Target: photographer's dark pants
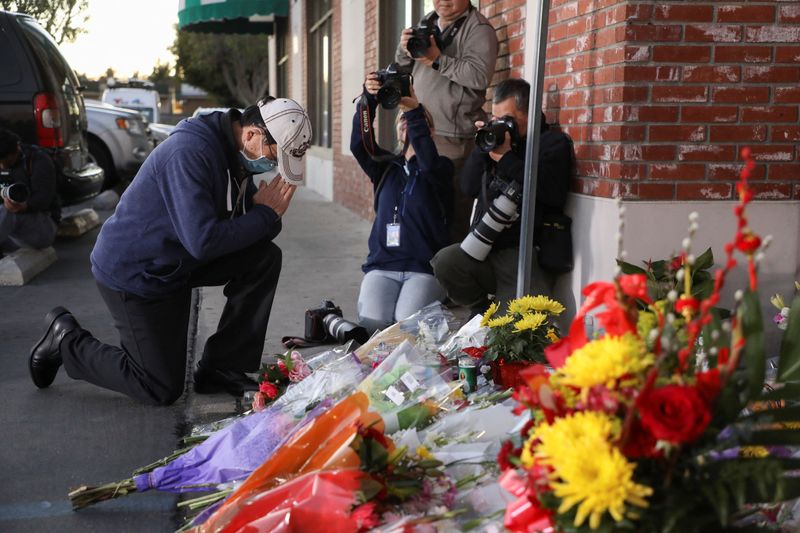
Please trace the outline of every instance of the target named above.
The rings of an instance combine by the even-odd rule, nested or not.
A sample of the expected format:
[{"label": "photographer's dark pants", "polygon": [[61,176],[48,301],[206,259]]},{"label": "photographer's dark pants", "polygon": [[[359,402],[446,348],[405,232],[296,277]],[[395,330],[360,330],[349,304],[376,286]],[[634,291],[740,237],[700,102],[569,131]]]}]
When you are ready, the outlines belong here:
[{"label": "photographer's dark pants", "polygon": [[432,135],[439,155],[449,158],[454,165],[453,184],[454,197],[453,202],[453,212],[449,226],[451,242],[460,243],[466,236],[470,228],[470,223],[474,199],[463,194],[459,182],[459,176],[465,162],[475,146],[474,136],[467,138],[446,137],[441,135]]},{"label": "photographer's dark pants", "polygon": [[[454,303],[469,307],[472,314],[484,313],[490,302],[490,294],[500,305],[500,312],[504,313],[508,302],[516,298],[518,270],[519,247],[514,247],[491,251],[485,261],[478,261],[469,256],[460,248],[460,244],[454,244],[440,250],[431,261],[434,271],[434,275],[447,292],[448,296]],[[554,277],[539,268],[534,256],[531,284],[532,295],[552,296]]]},{"label": "photographer's dark pants", "polygon": [[199,364],[207,368],[229,369],[247,372],[256,372],[260,364],[268,321],[281,269],[281,249],[271,242],[261,242],[243,250],[217,259],[197,269],[193,274],[189,285],[180,291],[158,298],[146,298],[112,290],[98,283],[98,288],[110,312],[120,335],[120,347],[104,344],[85,330],[69,333],[61,343],[61,355],[68,375],[129,396],[146,403],[164,405],[172,404],[182,395],[186,378],[187,339],[191,306],[191,291],[193,287],[225,285],[224,292],[227,300],[216,331],[207,341]]}]

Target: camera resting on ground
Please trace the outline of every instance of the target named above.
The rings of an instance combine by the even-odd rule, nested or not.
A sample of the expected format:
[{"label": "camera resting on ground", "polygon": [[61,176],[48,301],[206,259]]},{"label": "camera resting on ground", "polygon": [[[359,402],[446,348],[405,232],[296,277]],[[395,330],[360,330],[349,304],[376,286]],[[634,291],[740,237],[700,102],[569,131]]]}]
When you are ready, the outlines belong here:
[{"label": "camera resting on ground", "polygon": [[30,192],[26,184],[22,183],[14,183],[9,185],[0,185],[0,198],[9,200],[12,202],[20,204],[25,202],[29,199]]},{"label": "camera resting on ground", "polygon": [[518,206],[522,198],[522,192],[520,184],[515,181],[506,181],[496,177],[490,183],[489,188],[501,193],[494,199],[480,220],[465,237],[460,246],[463,251],[471,257],[479,261],[484,261],[488,255],[495,241],[501,232],[507,228],[519,217]]},{"label": "camera resting on ground", "polygon": [[412,83],[411,68],[401,66],[396,63],[392,63],[385,69],[381,69],[376,72],[377,80],[381,85],[376,96],[378,103],[386,109],[393,109],[397,107],[402,97],[411,95],[410,89]]},{"label": "camera resting on ground", "polygon": [[413,33],[408,39],[406,47],[412,58],[420,58],[425,56],[430,45],[430,36],[436,36],[436,26],[434,21],[427,18],[423,18],[416,27],[412,29]]},{"label": "camera resting on ground", "polygon": [[361,345],[369,339],[366,330],[357,324],[344,319],[341,309],[331,301],[324,299],[319,308],[306,310],[305,337],[307,341],[323,343],[334,341],[343,344],[353,339]]}]

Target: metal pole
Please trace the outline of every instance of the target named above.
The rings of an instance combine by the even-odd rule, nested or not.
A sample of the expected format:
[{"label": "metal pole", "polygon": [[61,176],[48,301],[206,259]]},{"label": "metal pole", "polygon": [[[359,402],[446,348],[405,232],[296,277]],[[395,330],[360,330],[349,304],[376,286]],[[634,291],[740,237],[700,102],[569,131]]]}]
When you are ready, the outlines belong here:
[{"label": "metal pole", "polygon": [[531,274],[533,263],[533,252],[536,190],[538,179],[538,158],[540,139],[541,117],[541,108],[543,96],[544,73],[550,0],[541,0],[539,7],[539,32],[534,51],[537,65],[532,74],[531,91],[529,102],[527,141],[525,158],[524,191],[522,202],[520,243],[519,250],[517,287],[517,298],[529,294],[531,286]]}]

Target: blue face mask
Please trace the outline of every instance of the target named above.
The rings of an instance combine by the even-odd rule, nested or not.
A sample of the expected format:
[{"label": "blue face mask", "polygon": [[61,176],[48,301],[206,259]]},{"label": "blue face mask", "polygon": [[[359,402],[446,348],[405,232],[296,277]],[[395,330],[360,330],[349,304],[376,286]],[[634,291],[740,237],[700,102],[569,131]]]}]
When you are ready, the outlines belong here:
[{"label": "blue face mask", "polygon": [[277,162],[269,159],[263,155],[264,144],[260,144],[262,156],[254,159],[249,158],[243,150],[240,150],[240,159],[245,169],[249,172],[257,174],[273,171],[277,165]]},{"label": "blue face mask", "polygon": [[256,159],[251,159],[247,157],[243,151],[240,151],[240,159],[245,169],[249,172],[256,174],[273,171],[277,167],[277,162],[269,159],[264,156],[263,155]]}]

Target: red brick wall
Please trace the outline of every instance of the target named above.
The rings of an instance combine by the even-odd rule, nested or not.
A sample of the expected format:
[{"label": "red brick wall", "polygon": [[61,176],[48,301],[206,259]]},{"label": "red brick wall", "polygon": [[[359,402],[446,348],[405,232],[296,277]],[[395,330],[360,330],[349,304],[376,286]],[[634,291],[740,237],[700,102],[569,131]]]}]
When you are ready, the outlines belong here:
[{"label": "red brick wall", "polygon": [[724,2],[704,1],[641,2],[633,0],[552,0],[545,83],[547,119],[558,120],[575,141],[580,167],[576,191],[596,196],[668,200],[733,199],[735,179],[740,167],[739,150],[749,145],[760,161],[754,186],[760,199],[800,199],[800,182],[798,109],[800,102],[800,4],[781,0]]},{"label": "red brick wall", "polygon": [[481,0],[480,5],[480,11],[490,22],[496,31],[499,43],[498,56],[495,73],[491,85],[495,85],[501,81],[510,77],[524,77],[525,41],[526,0]]},{"label": "red brick wall", "polygon": [[[341,68],[341,44],[342,40],[341,29],[342,8],[340,0],[334,0],[333,39],[333,147],[334,201],[346,207],[362,217],[371,220],[373,216],[372,185],[349,152],[349,146],[344,146],[347,155],[342,153],[342,129],[349,132],[355,105],[341,110],[339,103],[342,97]],[[378,0],[367,0],[365,7],[365,50],[364,57],[365,71],[374,70],[377,63],[378,28]]]}]

